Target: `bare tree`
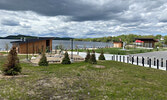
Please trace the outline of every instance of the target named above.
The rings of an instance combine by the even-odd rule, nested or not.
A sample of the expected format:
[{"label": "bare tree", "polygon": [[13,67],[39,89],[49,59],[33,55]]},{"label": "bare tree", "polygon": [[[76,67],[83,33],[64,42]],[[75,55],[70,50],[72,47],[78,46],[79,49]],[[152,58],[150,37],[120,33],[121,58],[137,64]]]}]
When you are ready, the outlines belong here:
[{"label": "bare tree", "polygon": [[9,48],[9,44],[7,43],[5,43],[5,49],[7,52],[8,53]]}]

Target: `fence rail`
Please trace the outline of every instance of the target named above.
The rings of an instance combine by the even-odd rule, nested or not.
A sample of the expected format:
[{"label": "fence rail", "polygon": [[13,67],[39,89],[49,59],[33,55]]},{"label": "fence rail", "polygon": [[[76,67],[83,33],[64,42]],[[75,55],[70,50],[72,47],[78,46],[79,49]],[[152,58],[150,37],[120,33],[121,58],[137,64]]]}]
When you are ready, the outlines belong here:
[{"label": "fence rail", "polygon": [[128,55],[130,56],[120,55],[112,55],[111,60],[125,63],[129,63],[135,65],[143,66],[146,67],[158,69],[165,70],[167,71],[167,60],[163,59],[164,58],[159,59],[154,57],[155,58],[148,57],[134,56]]}]

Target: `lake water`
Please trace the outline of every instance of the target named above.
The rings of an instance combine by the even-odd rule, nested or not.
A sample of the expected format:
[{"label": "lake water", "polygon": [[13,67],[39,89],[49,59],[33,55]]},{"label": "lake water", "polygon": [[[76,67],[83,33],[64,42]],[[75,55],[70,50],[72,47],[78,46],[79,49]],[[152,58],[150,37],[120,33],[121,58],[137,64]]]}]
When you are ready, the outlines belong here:
[{"label": "lake water", "polygon": [[12,47],[12,44],[9,42],[13,41],[17,41],[18,40],[8,39],[0,39],[0,51],[1,51],[5,50],[5,46],[7,43],[10,48]]},{"label": "lake water", "polygon": [[[111,47],[114,45],[110,42],[111,43],[98,42],[94,42],[80,41],[74,41],[73,44],[74,42],[73,46],[74,50],[76,47],[81,48],[95,48],[93,47],[98,48]],[[71,47],[71,41],[69,40],[53,40],[53,46],[52,44],[53,47],[51,48],[55,49],[56,46],[62,45],[64,49],[70,49]],[[7,39],[0,39],[0,51],[6,50],[5,49],[5,44],[8,44],[11,49],[12,45],[10,42],[13,41],[17,41],[19,40]]]}]

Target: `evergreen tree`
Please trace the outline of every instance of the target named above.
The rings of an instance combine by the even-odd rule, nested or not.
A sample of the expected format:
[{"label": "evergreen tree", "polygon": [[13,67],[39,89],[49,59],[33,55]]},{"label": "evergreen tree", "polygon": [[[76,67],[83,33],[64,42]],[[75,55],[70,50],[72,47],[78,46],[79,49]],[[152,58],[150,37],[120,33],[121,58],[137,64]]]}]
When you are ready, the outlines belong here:
[{"label": "evergreen tree", "polygon": [[92,52],[93,52],[90,57],[90,61],[88,61],[92,64],[97,64],[95,53],[94,49]]},{"label": "evergreen tree", "polygon": [[90,58],[90,52],[91,51],[87,50],[87,54],[85,58],[85,62],[89,62]]},{"label": "evergreen tree", "polygon": [[62,64],[71,64],[71,62],[69,58],[69,56],[67,52],[67,50],[64,55],[64,57],[62,61]]},{"label": "evergreen tree", "polygon": [[105,56],[104,55],[103,50],[101,50],[101,53],[99,57],[99,60],[105,60]]},{"label": "evergreen tree", "polygon": [[21,73],[21,67],[19,63],[19,58],[17,56],[16,48],[17,47],[13,46],[8,55],[8,59],[7,63],[3,65],[2,70],[2,72],[6,75],[19,75],[17,74]]},{"label": "evergreen tree", "polygon": [[38,64],[40,66],[48,66],[48,63],[45,53],[43,53],[41,58]]}]

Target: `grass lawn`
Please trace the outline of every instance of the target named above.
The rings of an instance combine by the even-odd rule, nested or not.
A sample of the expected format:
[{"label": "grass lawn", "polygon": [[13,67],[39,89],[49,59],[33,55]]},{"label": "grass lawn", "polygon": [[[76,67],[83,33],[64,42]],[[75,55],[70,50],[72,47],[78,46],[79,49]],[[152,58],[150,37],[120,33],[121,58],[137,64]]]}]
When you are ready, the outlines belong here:
[{"label": "grass lawn", "polygon": [[7,52],[0,52],[2,54],[7,54]]},{"label": "grass lawn", "polygon": [[[95,49],[95,52],[100,53],[102,49],[104,53],[109,54],[114,54],[125,55],[132,54],[143,53],[157,51],[157,49],[144,49],[140,48],[132,49],[133,48],[130,49],[122,50],[122,48],[105,48],[101,49]],[[77,51],[81,52],[85,52],[88,50],[80,49]],[[159,51],[167,50],[167,49],[163,48],[159,49]]]},{"label": "grass lawn", "polygon": [[[142,67],[129,64],[111,61],[99,61],[97,65],[102,65],[106,67],[101,69],[97,68],[94,68],[93,65],[84,62],[76,63],[69,65],[54,64],[47,67],[35,67],[29,64],[21,62],[22,70],[22,74],[27,76],[13,77],[8,77],[0,76],[0,99],[21,100],[29,99],[32,100],[41,100],[54,99],[52,100],[59,99],[61,100],[66,99],[77,99],[84,100],[82,99],[93,100],[103,100],[101,99],[110,100],[123,99],[132,100],[130,99],[137,100],[163,100],[167,99],[167,72],[159,70],[147,68]],[[3,57],[0,57],[0,66],[2,66],[7,59]]]}]

